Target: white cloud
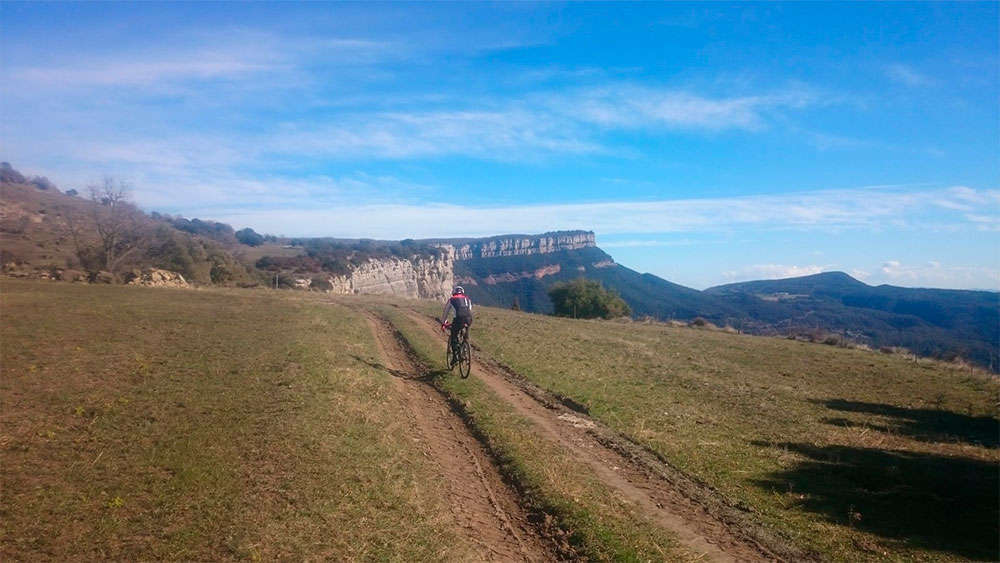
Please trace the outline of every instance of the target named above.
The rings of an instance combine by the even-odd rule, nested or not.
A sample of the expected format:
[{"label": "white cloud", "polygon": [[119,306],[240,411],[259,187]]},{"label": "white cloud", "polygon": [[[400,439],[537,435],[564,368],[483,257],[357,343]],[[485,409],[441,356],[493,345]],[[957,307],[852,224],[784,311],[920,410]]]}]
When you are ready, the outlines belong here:
[{"label": "white cloud", "polygon": [[[981,289],[996,290],[1000,289],[1000,269],[982,266],[946,265],[938,261],[932,261],[916,264],[909,264],[896,260],[885,261],[880,269],[881,275],[879,280],[892,284],[929,287],[964,287],[968,288],[977,287]],[[987,286],[983,288],[983,280],[987,280]]]},{"label": "white cloud", "polygon": [[816,274],[829,270],[831,266],[813,265],[795,265],[773,264],[754,264],[736,270],[724,272],[725,278],[731,281],[744,281],[758,279],[780,279],[804,276]]},{"label": "white cloud", "polygon": [[924,74],[907,65],[896,63],[885,67],[886,75],[893,80],[912,87],[927,86],[933,84],[933,80]]},{"label": "white cloud", "polygon": [[[361,199],[354,204],[338,203],[329,207],[305,206],[292,199],[266,210],[247,212],[242,209],[227,210],[225,204],[215,208],[216,219],[226,218],[237,224],[276,230],[290,234],[353,236],[388,238],[490,235],[505,232],[538,232],[556,229],[591,229],[603,235],[669,233],[729,233],[752,229],[839,232],[844,230],[896,228],[927,228],[926,214],[935,209],[934,202],[949,195],[946,189],[915,191],[870,188],[850,190],[831,190],[794,194],[716,198],[502,206],[463,206],[451,204],[380,204]],[[330,217],[353,217],[351,222],[336,226],[336,232],[331,232]],[[969,228],[962,216],[955,216],[951,228]],[[243,195],[233,201],[246,201]]]},{"label": "white cloud", "polygon": [[539,97],[544,105],[575,120],[610,129],[635,129],[664,128],[715,131],[731,129],[755,130],[766,127],[769,113],[800,108],[816,103],[817,98],[814,94],[799,88],[758,95],[708,96],[684,89],[656,88],[627,84],[614,84],[555,94],[547,94]]},{"label": "white cloud", "polygon": [[[235,134],[225,129],[175,126],[164,116],[152,117],[147,126],[137,128],[134,120],[121,119],[130,98],[127,92],[115,92],[121,98],[109,107],[93,106],[93,99],[86,100],[75,114],[71,111],[62,116],[62,128],[40,136],[33,126],[12,115],[7,118],[11,131],[33,131],[12,143],[18,150],[8,157],[20,163],[31,159],[30,153],[72,155],[76,160],[104,167],[128,166],[193,170],[199,167],[236,167],[250,163],[318,159],[344,161],[362,159],[392,160],[460,156],[502,161],[536,161],[561,155],[620,154],[629,151],[602,141],[603,132],[627,129],[678,129],[709,132],[730,129],[754,129],[766,126],[770,112],[787,110],[805,102],[803,96],[795,93],[729,98],[708,98],[691,92],[620,86],[562,94],[531,95],[519,100],[421,101],[421,105],[457,107],[462,109],[386,110],[338,108],[333,115],[321,120],[293,117],[266,129],[253,129]],[[139,67],[130,64],[89,75],[90,80],[168,81],[167,75],[226,73],[262,67],[240,62],[228,65],[196,58],[191,64],[156,63]],[[210,122],[228,114],[227,107],[204,108]],[[230,92],[228,87],[211,105],[231,95],[247,95],[246,91]],[[79,143],[79,135],[65,135],[67,131],[86,132],[88,143]],[[144,112],[142,102],[127,111]],[[70,72],[65,79],[76,80]]]},{"label": "white cloud", "polygon": [[860,269],[856,268],[853,268],[848,271],[848,274],[857,279],[863,281],[867,281],[871,277],[871,273],[865,270]]},{"label": "white cloud", "polygon": [[289,38],[249,29],[229,29],[183,37],[163,38],[157,46],[123,50],[111,55],[67,51],[61,60],[42,65],[10,61],[3,72],[20,86],[47,92],[58,89],[123,86],[158,89],[167,85],[216,79],[258,79],[258,74],[273,87],[281,87],[277,72],[288,73],[308,62],[340,62],[355,66],[395,57],[397,52],[388,43],[348,38]]},{"label": "white cloud", "polygon": [[23,82],[62,87],[89,86],[146,85],[175,80],[196,80],[238,75],[265,70],[269,67],[265,64],[226,58],[200,59],[196,56],[191,59],[177,60],[129,62],[113,62],[95,67],[34,67],[17,70],[13,74],[14,79]]},{"label": "white cloud", "polygon": [[599,241],[599,245],[603,248],[624,248],[647,247],[667,247],[690,246],[705,244],[718,244],[718,241],[699,241],[687,238],[682,239],[658,240],[623,240],[604,242]]},{"label": "white cloud", "polygon": [[459,154],[501,160],[517,157],[529,158],[540,153],[589,153],[603,151],[601,147],[588,139],[575,124],[556,120],[549,116],[523,109],[506,108],[469,111],[389,112],[345,116],[338,120],[338,124],[319,127],[292,125],[272,136],[260,140],[261,150],[269,152],[341,159],[354,158],[386,158],[390,159],[424,157]]}]

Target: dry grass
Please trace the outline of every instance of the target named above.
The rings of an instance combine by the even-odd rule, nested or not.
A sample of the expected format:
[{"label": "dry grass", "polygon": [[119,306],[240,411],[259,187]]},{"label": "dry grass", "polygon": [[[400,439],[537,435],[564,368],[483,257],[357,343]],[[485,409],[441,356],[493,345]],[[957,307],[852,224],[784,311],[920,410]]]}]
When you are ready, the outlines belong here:
[{"label": "dry grass", "polygon": [[998,558],[998,423],[996,411],[999,384],[992,378],[936,362],[914,362],[892,355],[785,340],[664,326],[569,320],[482,308],[473,327],[473,339],[488,353],[544,388],[587,406],[592,416],[647,447],[687,473],[705,481],[802,546],[841,560],[890,557],[921,560]]},{"label": "dry grass", "polygon": [[2,495],[0,502],[0,558],[11,560],[59,559],[174,560],[217,559],[462,560],[469,551],[454,535],[433,473],[418,448],[404,436],[387,373],[368,367],[377,352],[365,322],[352,313],[327,303],[290,299],[291,294],[256,291],[195,291],[3,281],[0,440]]}]

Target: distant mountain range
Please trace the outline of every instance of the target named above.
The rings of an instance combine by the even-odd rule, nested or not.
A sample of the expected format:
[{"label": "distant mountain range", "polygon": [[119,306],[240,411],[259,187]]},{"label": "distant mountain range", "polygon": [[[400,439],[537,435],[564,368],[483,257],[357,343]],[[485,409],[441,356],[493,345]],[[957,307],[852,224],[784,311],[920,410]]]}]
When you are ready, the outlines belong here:
[{"label": "distant mountain range", "polygon": [[[129,209],[133,251],[107,275],[83,264],[81,250],[95,247],[97,236],[88,218],[93,215],[93,203],[71,191],[61,192],[45,178],[27,178],[3,162],[0,166],[0,264],[4,275],[53,279],[121,279],[133,270],[154,267],[181,273],[190,282],[207,285],[272,286],[340,292],[385,293],[424,298],[446,291],[455,278],[478,303],[502,307],[517,305],[525,311],[544,313],[553,311],[547,292],[554,283],[584,277],[598,281],[621,294],[638,318],[690,320],[698,318],[757,334],[786,335],[830,333],[876,347],[900,345],[918,354],[946,359],[961,357],[997,371],[1000,334],[1000,296],[997,292],[870,286],[838,271],[796,278],[727,284],[700,291],[622,266],[597,246],[593,231],[564,231],[530,235],[505,235],[483,238],[384,241],[340,239],[279,239],[211,221],[192,220]],[[454,253],[435,248],[442,243],[454,247]]]},{"label": "distant mountain range", "polygon": [[[679,285],[650,274],[639,273],[617,263],[594,243],[580,245],[581,240],[592,240],[593,234],[585,231],[540,234],[547,239],[558,238],[573,241],[573,249],[550,244],[543,245],[547,251],[495,256],[476,252],[467,253],[455,263],[455,279],[465,284],[472,298],[484,304],[510,308],[516,300],[523,310],[546,313],[553,309],[546,292],[552,284],[582,276],[600,281],[627,300],[637,317],[649,316],[659,320],[701,318],[756,334],[783,335],[826,332],[875,347],[900,346],[921,355],[950,359],[957,356],[996,369],[1000,334],[1000,293],[984,291],[908,288],[886,285],[870,286],[840,271],[779,280],[765,280],[723,285],[700,291]],[[514,243],[524,235],[485,238],[494,246],[507,239],[506,247],[532,248],[529,242]],[[465,240],[461,243],[475,247],[476,241]]]}]

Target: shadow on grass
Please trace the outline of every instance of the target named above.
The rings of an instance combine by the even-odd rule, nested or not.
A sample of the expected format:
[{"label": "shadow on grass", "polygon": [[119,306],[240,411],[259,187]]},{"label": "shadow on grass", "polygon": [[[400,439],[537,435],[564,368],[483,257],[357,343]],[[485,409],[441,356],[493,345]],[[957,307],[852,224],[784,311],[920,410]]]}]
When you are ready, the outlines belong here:
[{"label": "shadow on grass", "polygon": [[987,416],[974,417],[940,409],[924,409],[899,407],[885,404],[850,401],[837,399],[833,400],[812,401],[834,410],[885,416],[895,419],[895,426],[881,426],[853,421],[843,418],[828,418],[823,421],[830,424],[849,427],[864,426],[888,433],[902,434],[923,442],[962,442],[992,448],[1000,448],[1000,420]]},{"label": "shadow on grass", "polygon": [[403,379],[426,382],[431,382],[450,373],[450,371],[441,369],[433,370],[422,374],[417,372],[410,372],[403,370],[394,369],[377,362],[375,362],[357,355],[352,355],[352,358],[377,370],[385,371],[394,376]]},{"label": "shadow on grass", "polygon": [[789,492],[798,508],[820,514],[829,522],[852,527],[918,547],[947,552],[957,556],[977,560],[1000,560],[998,526],[1000,494],[1000,469],[996,463],[966,458],[900,451],[840,446],[815,446],[810,444],[753,442],[757,446],[782,448],[807,458],[790,469],[773,473],[754,484],[768,491]]}]

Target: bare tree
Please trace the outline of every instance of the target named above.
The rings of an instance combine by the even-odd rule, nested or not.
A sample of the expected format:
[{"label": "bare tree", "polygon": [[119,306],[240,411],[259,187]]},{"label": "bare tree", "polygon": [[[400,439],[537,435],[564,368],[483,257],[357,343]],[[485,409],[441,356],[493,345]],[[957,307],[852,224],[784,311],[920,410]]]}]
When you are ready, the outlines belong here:
[{"label": "bare tree", "polygon": [[[101,269],[113,274],[122,263],[142,247],[142,237],[143,231],[140,218],[141,213],[129,201],[129,186],[125,183],[106,176],[102,184],[89,186],[89,198],[87,214],[82,217],[76,217],[71,213],[66,213],[64,217],[65,222],[76,248],[76,253],[81,265],[94,277]],[[93,230],[86,226],[86,223],[92,223]]]},{"label": "bare tree", "polygon": [[99,236],[106,270],[111,272],[120,255],[131,250],[128,246],[127,241],[134,230],[134,208],[129,204],[128,199],[129,186],[121,181],[116,182],[113,178],[105,177],[102,185],[89,187],[93,220]]}]

